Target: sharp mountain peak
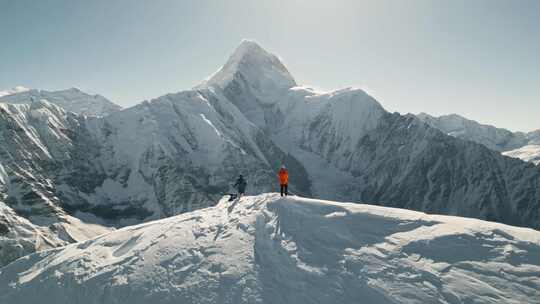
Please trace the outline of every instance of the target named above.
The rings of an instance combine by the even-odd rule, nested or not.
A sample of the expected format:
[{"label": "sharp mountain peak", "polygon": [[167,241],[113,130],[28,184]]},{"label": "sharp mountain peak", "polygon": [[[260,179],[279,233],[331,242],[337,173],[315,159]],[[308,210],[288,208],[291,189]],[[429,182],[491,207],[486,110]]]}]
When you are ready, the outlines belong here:
[{"label": "sharp mountain peak", "polygon": [[273,89],[291,88],[297,85],[293,77],[282,62],[280,58],[264,49],[256,41],[244,39],[235,50],[224,65],[215,73],[206,80],[202,85],[215,86],[224,88],[233,80],[240,77],[251,83],[253,87]]}]

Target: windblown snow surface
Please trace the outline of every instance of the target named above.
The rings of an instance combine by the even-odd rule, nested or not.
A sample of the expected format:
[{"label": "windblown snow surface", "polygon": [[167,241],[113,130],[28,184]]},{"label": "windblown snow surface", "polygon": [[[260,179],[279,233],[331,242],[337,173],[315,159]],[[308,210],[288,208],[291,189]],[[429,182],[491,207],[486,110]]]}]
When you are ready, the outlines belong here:
[{"label": "windblown snow surface", "polygon": [[281,198],[276,193],[243,198],[231,204],[223,198],[216,206],[149,223],[124,228],[91,240],[33,254],[22,258],[0,270],[0,303],[43,303],[44,298],[53,303],[334,303],[540,303],[540,232],[480,220],[446,216],[438,216],[406,210],[360,204],[340,203],[295,197]]}]

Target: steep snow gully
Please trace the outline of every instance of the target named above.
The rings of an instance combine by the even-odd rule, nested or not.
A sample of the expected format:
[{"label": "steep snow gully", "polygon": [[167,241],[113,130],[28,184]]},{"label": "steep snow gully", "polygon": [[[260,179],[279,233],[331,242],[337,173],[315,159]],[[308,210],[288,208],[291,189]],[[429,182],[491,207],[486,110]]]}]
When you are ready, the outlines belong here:
[{"label": "steep snow gully", "polygon": [[0,303],[42,303],[45,298],[52,303],[335,303],[540,303],[540,232],[530,229],[459,217],[429,215],[420,212],[361,204],[341,203],[295,197],[282,198],[276,194],[263,194],[258,196],[244,197],[232,203],[223,198],[216,206],[161,220],[124,228],[87,241],[26,256],[3,268],[0,274]]}]

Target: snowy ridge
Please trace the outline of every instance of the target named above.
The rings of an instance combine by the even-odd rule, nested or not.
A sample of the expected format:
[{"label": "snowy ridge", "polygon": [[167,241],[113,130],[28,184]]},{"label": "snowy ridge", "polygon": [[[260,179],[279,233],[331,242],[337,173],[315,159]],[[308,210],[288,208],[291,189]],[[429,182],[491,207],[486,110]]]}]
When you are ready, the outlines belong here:
[{"label": "snowy ridge", "polygon": [[356,88],[346,88],[321,94],[311,90],[293,89],[276,105],[276,116],[284,116],[282,121],[276,118],[277,123],[271,126],[274,140],[284,147],[299,147],[304,150],[312,151],[332,163],[339,169],[345,169],[347,160],[342,156],[353,150],[360,139],[370,131],[375,129],[381,118],[386,112],[380,104],[363,90]]},{"label": "snowy ridge", "polygon": [[0,97],[1,97],[18,93],[24,92],[29,90],[31,90],[23,86],[17,86],[11,89],[0,91]]},{"label": "snowy ridge", "polygon": [[100,95],[89,95],[76,88],[72,88],[66,90],[52,91],[29,89],[15,91],[4,96],[0,92],[0,103],[4,103],[27,104],[44,100],[57,105],[68,111],[83,115],[94,116],[105,116],[120,110],[122,108]]},{"label": "snowy ridge", "polygon": [[279,303],[502,303],[540,303],[540,231],[464,218],[428,215],[420,212],[358,204],[349,204],[292,197],[283,199],[276,194],[264,194],[245,198],[231,204],[223,200],[213,207],[154,222],[125,228],[88,241],[30,255],[3,268],[0,274],[0,301],[4,303],[41,303],[44,297],[55,303]]},{"label": "snowy ridge", "polygon": [[434,117],[422,112],[421,114],[417,115],[420,119],[429,124],[452,136],[480,143],[493,150],[498,151],[508,151],[522,146],[528,142],[527,134],[520,132],[515,133],[508,130],[488,125],[481,124],[475,121],[467,119],[457,114],[446,115],[438,117]]},{"label": "snowy ridge", "polygon": [[517,158],[537,164],[540,157],[540,149],[537,144],[540,144],[540,130],[527,133],[519,132],[512,132],[508,130],[488,125],[484,125],[456,114],[434,117],[425,113],[421,113],[416,116],[431,126],[441,130],[449,135],[459,138],[476,142],[482,144],[495,151],[499,151],[508,156]]}]

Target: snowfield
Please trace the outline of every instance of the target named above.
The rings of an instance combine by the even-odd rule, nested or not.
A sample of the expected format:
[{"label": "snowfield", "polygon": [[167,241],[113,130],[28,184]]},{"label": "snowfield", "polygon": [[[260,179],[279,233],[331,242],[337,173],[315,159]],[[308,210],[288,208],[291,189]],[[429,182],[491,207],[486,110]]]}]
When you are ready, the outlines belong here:
[{"label": "snowfield", "polygon": [[502,154],[507,156],[521,159],[525,161],[531,162],[537,165],[540,165],[540,144],[535,144],[537,145],[527,145],[518,149],[517,149],[511,151],[505,152]]},{"label": "snowfield", "polygon": [[399,209],[359,204],[341,203],[293,197],[282,199],[276,194],[263,194],[258,196],[245,197],[234,203],[222,199],[216,206],[149,223],[124,228],[91,240],[33,254],[22,258],[1,269],[0,278],[0,303],[43,303],[43,298],[53,303],[334,303],[540,303],[540,232],[532,229],[520,228],[473,219],[434,215]]}]

